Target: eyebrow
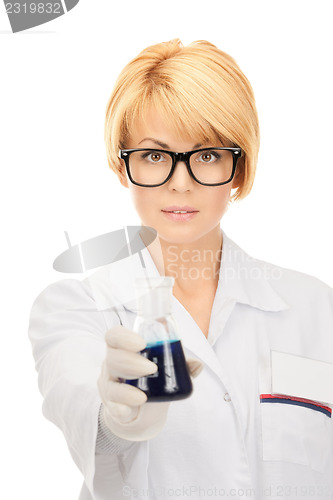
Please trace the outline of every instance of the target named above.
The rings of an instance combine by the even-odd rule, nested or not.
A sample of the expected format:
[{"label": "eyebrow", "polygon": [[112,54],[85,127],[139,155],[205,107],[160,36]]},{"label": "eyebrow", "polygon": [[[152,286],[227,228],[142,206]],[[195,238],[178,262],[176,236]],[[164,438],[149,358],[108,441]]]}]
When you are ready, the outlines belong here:
[{"label": "eyebrow", "polygon": [[[147,140],[149,140],[155,143],[159,146],[164,149],[170,149],[169,145],[165,143],[153,138],[147,137],[140,141],[139,144]],[[200,143],[196,144],[195,144],[192,149],[194,150],[201,147],[203,145]]]}]

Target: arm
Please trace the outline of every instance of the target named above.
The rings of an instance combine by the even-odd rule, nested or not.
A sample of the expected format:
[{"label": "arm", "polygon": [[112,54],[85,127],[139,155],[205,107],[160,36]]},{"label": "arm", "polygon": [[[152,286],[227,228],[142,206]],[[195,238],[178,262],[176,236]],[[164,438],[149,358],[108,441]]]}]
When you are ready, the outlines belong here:
[{"label": "arm", "polygon": [[[73,459],[84,476],[88,489],[92,491],[96,465],[96,455],[114,455],[121,450],[128,449],[133,443],[117,438],[111,441],[112,433],[107,432],[100,418],[101,400],[98,392],[97,381],[105,355],[105,321],[102,313],[90,311],[97,308],[88,284],[75,280],[63,280],[49,286],[36,298],[31,311],[29,329],[29,336],[38,373],[39,388],[44,399],[43,406],[43,414],[63,432]],[[114,483],[120,485],[118,462],[115,456],[108,458],[114,461],[113,469],[115,476]],[[108,324],[120,325],[119,317],[114,312],[108,312]],[[96,440],[98,445],[96,451]]]}]

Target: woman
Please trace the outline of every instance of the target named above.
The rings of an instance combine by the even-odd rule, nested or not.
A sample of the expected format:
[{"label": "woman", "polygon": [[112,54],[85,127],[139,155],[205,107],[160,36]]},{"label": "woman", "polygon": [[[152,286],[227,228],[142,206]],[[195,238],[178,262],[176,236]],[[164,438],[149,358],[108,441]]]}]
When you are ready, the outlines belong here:
[{"label": "woman", "polygon": [[[80,500],[99,499],[225,496],[263,498],[293,497],[333,499],[333,432],[331,410],[333,401],[329,381],[333,360],[333,293],[329,286],[315,278],[254,259],[236,245],[220,227],[220,222],[231,201],[243,199],[252,189],[259,147],[259,127],[253,92],[248,81],[232,58],[207,41],[197,41],[184,48],[178,39],[148,47],[129,63],[120,74],[107,106],[105,137],[109,165],[116,172],[122,185],[129,190],[143,227],[153,227],[157,233],[157,239],[142,252],[146,270],[150,276],[171,275],[175,281],[172,306],[191,373],[194,387],[192,397],[173,403],[147,403],[145,393],[123,382],[121,378],[135,378],[156,372],[156,365],[139,354],[146,344],[132,329],[137,310],[132,299],[134,279],[145,274],[137,256],[102,268],[85,281],[64,280],[49,287],[37,298],[32,310],[29,335],[32,342],[44,400],[43,413],[63,431],[72,455],[85,478]],[[87,311],[106,309],[110,289],[117,307],[101,315]]]}]

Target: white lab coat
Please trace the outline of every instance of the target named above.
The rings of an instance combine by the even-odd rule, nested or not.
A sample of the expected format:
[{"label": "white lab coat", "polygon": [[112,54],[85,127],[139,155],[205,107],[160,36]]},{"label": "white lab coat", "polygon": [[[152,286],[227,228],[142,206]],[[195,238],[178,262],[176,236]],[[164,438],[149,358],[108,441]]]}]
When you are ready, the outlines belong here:
[{"label": "white lab coat", "polygon": [[[204,363],[204,370],[193,380],[194,390],[190,398],[171,403],[165,428],[158,436],[148,441],[135,443],[120,456],[94,455],[98,425],[98,413],[101,402],[96,383],[105,354],[105,329],[117,324],[132,328],[136,314],[136,303],[133,293],[134,277],[145,276],[138,254],[100,269],[84,280],[65,279],[48,286],[37,298],[32,307],[29,332],[39,377],[39,387],[44,398],[43,414],[60,428],[64,435],[72,457],[85,478],[79,500],[144,499],[225,497],[263,499],[277,499],[283,497],[309,499],[333,499],[333,418],[307,407],[288,404],[260,403],[260,394],[271,394],[271,351],[275,350],[333,364],[333,290],[320,280],[302,273],[278,267],[250,257],[223,232],[223,247],[219,281],[211,315],[208,340],[203,334],[193,318],[176,298],[172,297],[173,314],[177,323],[186,356],[200,358]],[[158,272],[148,250],[141,252],[149,275],[158,276]],[[110,289],[116,309],[101,313],[101,309],[110,307]],[[323,381],[317,379],[314,385],[319,388]]]}]

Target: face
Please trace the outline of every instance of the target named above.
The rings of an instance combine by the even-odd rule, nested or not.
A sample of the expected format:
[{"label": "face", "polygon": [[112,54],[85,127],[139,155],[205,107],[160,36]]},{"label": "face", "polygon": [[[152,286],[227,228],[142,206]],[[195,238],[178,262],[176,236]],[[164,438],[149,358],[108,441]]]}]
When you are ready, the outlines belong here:
[{"label": "face", "polygon": [[[153,227],[157,232],[160,238],[169,243],[182,245],[193,244],[215,230],[220,231],[220,221],[227,209],[232,188],[238,187],[235,181],[219,186],[203,186],[190,177],[185,162],[178,162],[172,177],[163,185],[156,187],[142,187],[131,183],[126,172],[125,164],[123,164],[123,173],[120,177],[120,183],[129,189],[133,203],[143,225]],[[222,145],[206,143],[198,146],[199,141],[178,136],[165,125],[159,115],[152,109],[147,112],[145,122],[136,123],[126,144],[127,148],[154,148],[180,152],[188,151],[205,147],[216,147]],[[180,206],[189,206],[198,211],[190,220],[173,220],[163,210],[173,205]],[[162,148],[160,143],[165,143]]]}]

